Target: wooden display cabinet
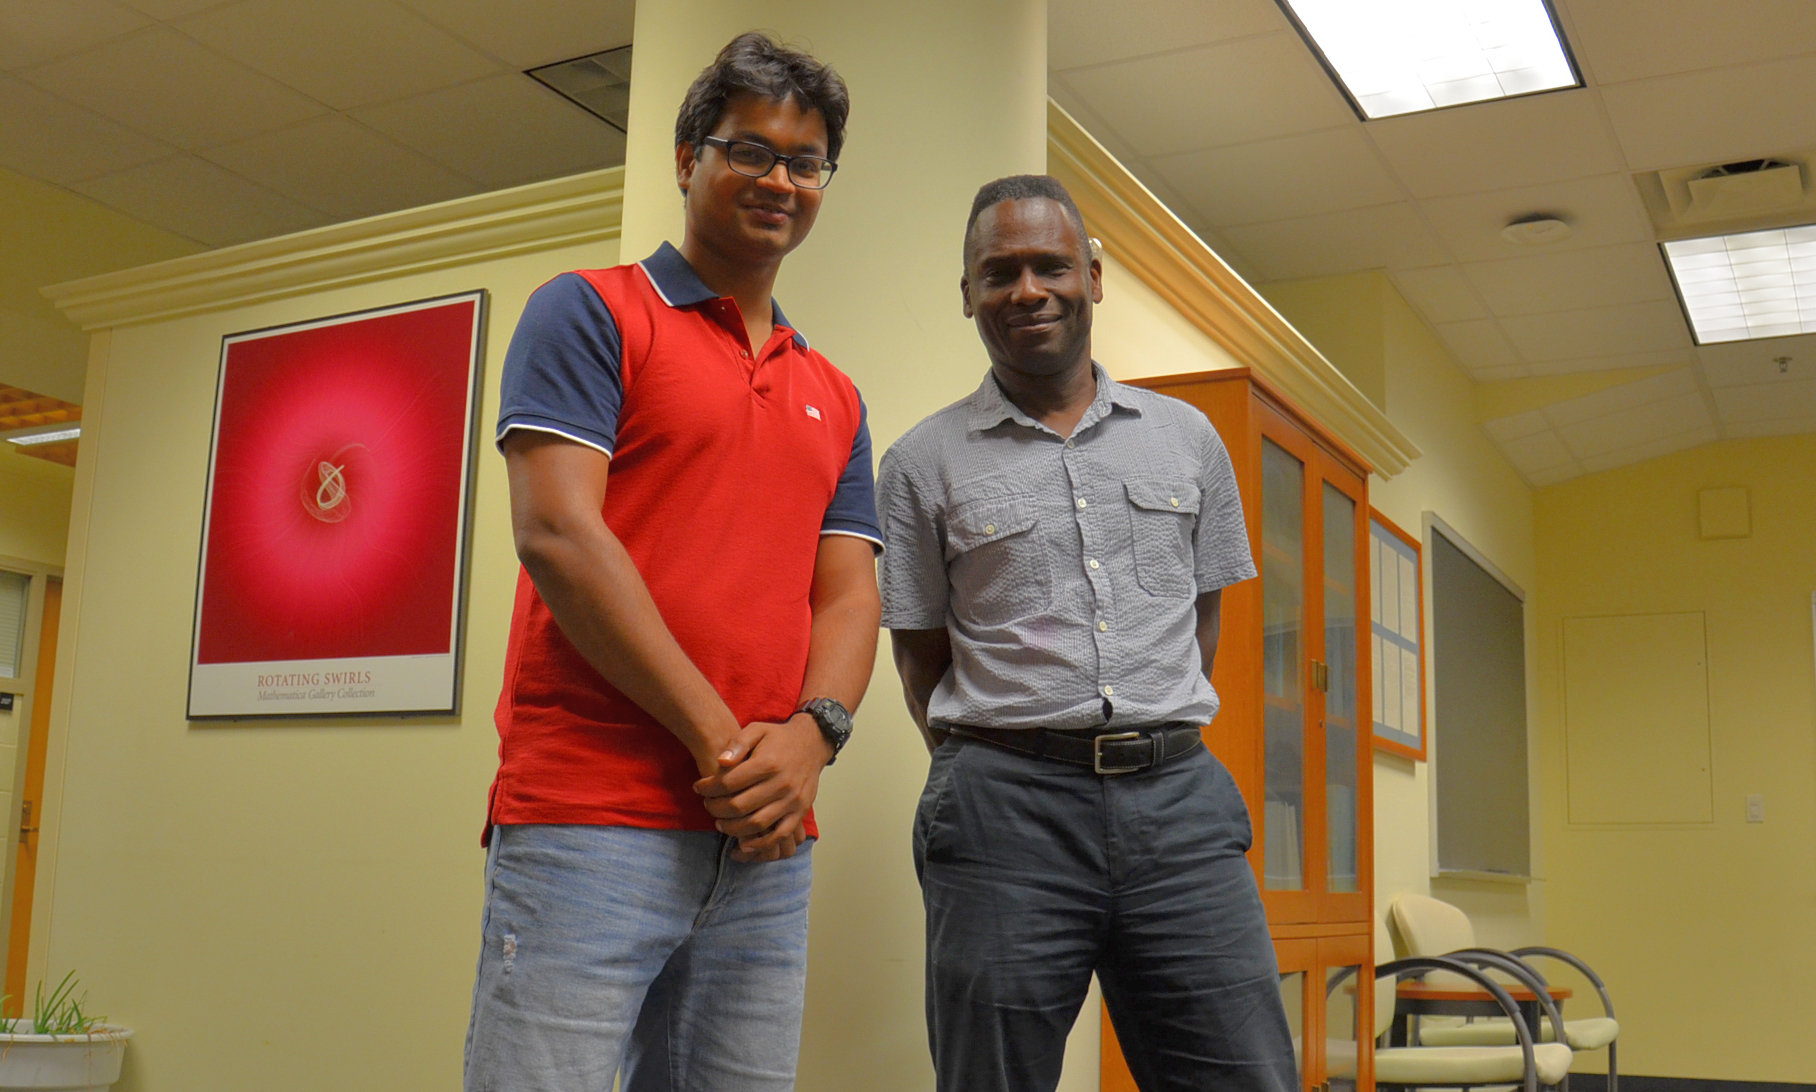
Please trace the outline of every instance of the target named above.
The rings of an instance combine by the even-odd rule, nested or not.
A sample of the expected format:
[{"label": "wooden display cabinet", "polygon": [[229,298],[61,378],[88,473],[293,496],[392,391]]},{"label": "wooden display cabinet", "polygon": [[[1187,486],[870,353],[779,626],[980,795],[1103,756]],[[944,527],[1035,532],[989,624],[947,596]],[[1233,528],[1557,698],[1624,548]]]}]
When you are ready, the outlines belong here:
[{"label": "wooden display cabinet", "polygon": [[[1212,680],[1223,702],[1216,720],[1204,730],[1207,744],[1232,773],[1248,804],[1256,836],[1249,857],[1259,883],[1282,972],[1282,985],[1300,1054],[1302,1087],[1333,1092],[1372,1092],[1372,1040],[1362,1029],[1372,1028],[1373,862],[1367,464],[1248,368],[1134,380],[1134,384],[1184,400],[1207,414],[1230,452],[1260,578],[1232,586],[1223,593],[1221,637]],[[1103,1021],[1102,1092],[1135,1092],[1106,1014]]]}]

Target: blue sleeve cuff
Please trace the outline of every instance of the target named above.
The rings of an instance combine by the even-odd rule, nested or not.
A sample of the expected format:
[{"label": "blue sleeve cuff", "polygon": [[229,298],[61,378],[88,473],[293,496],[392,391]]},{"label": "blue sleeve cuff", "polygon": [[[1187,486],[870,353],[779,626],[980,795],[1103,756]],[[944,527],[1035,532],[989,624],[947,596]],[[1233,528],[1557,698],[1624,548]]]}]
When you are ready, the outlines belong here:
[{"label": "blue sleeve cuff", "polygon": [[870,540],[880,553],[883,546],[882,531],[877,517],[874,477],[871,455],[871,442],[867,422],[867,410],[860,397],[860,419],[846,466],[822,522],[821,534],[845,534]]}]

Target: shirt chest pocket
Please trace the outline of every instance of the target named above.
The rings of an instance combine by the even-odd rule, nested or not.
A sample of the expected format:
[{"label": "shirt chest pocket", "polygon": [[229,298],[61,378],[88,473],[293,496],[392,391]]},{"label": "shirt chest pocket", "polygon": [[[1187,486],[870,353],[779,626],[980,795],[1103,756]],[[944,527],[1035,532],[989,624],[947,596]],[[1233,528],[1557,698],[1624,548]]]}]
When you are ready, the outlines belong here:
[{"label": "shirt chest pocket", "polygon": [[1039,520],[1029,497],[1004,497],[967,501],[955,507],[948,518],[946,552],[954,615],[962,623],[983,626],[1001,625],[1047,610],[1053,600],[1051,563],[1036,532]]},{"label": "shirt chest pocket", "polygon": [[1196,591],[1194,572],[1194,536],[1202,499],[1198,486],[1187,481],[1143,480],[1124,482],[1130,508],[1133,553],[1138,584],[1151,595],[1164,598],[1193,598]]}]

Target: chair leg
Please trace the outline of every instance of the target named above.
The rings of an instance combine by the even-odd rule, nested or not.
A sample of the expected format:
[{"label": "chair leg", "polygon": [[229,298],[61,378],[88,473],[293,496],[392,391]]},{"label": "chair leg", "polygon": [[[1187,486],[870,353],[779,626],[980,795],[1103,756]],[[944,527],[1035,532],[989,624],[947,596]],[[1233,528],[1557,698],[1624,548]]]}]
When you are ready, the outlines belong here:
[{"label": "chair leg", "polygon": [[1608,1046],[1608,1059],[1607,1092],[1618,1092],[1617,1042],[1611,1041]]}]

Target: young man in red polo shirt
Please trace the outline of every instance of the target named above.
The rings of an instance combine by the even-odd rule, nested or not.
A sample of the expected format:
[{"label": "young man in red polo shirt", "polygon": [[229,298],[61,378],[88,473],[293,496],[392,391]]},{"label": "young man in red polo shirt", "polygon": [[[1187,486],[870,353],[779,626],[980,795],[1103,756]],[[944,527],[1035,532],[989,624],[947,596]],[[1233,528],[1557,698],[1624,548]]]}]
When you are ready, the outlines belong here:
[{"label": "young man in red polo shirt", "polygon": [[865,409],[853,384],[791,327],[770,294],[781,260],[808,235],[839,154],[849,100],[833,70],[758,33],[732,41],[689,90],[676,125],[677,180],[687,206],[684,240],[634,265],[560,275],[529,299],[506,358],[498,439],[508,467],[520,575],[498,716],[501,760],[489,807],[486,914],[465,1071],[468,1092],[609,1089],[617,1073],[626,1092],[792,1089],[804,991],[814,801],[821,769],[835,758],[872,671],[879,617],[873,553],[879,545]]}]

